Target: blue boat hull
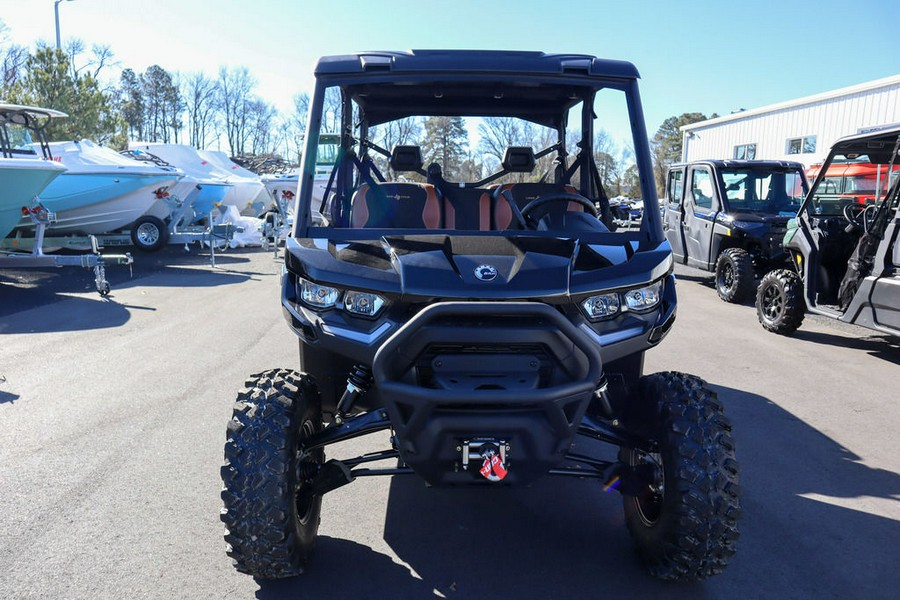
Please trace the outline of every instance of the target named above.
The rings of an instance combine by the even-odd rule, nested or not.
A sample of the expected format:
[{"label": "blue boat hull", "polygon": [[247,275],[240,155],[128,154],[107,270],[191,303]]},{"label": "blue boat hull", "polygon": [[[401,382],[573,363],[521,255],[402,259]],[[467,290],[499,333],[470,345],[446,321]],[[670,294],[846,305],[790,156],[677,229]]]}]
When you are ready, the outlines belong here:
[{"label": "blue boat hull", "polygon": [[51,162],[28,159],[0,159],[0,238],[5,237],[15,228],[22,218],[22,208],[31,206],[34,199],[41,191],[64,171],[64,167]]}]

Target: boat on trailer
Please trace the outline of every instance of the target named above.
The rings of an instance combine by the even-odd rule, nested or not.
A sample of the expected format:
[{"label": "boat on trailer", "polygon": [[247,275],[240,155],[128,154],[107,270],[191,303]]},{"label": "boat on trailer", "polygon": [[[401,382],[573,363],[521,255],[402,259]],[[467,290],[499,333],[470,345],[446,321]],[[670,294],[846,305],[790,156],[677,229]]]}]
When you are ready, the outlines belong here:
[{"label": "boat on trailer", "polygon": [[194,147],[184,144],[145,142],[130,142],[129,150],[140,150],[151,154],[199,179],[230,184],[231,188],[222,200],[222,204],[235,206],[242,215],[256,216],[266,208],[269,196],[259,178],[249,178],[233,174],[230,169],[223,169],[200,154]]},{"label": "boat on trailer", "polygon": [[[49,151],[44,130],[51,119],[67,117],[65,113],[48,109],[9,104],[0,104],[0,238],[3,242],[0,246],[0,268],[34,268],[76,266],[94,269],[96,290],[105,297],[111,290],[105,275],[105,265],[110,264],[132,264],[131,255],[101,255],[96,240],[91,238],[91,254],[51,256],[44,254],[43,243],[45,231],[56,220],[56,215],[40,203],[39,197],[50,185],[68,170],[65,166],[49,159]],[[26,245],[19,246],[18,240],[6,238],[25,218],[34,228],[35,234]],[[43,156],[39,157],[34,147],[35,138]]]}]

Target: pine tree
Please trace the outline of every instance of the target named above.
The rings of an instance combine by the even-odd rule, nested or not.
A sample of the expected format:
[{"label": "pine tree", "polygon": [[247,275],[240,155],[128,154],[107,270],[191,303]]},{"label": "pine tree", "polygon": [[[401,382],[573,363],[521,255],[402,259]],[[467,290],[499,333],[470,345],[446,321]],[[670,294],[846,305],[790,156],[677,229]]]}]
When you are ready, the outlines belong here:
[{"label": "pine tree", "polygon": [[65,53],[54,48],[42,47],[30,56],[26,64],[26,75],[11,88],[10,100],[14,103],[43,107],[65,112],[70,116],[66,119],[55,119],[46,127],[49,140],[76,140],[85,138],[120,148],[126,144],[125,125],[114,109],[112,99],[102,91],[98,82],[91,74],[79,74],[72,71]]},{"label": "pine tree", "polygon": [[444,177],[449,180],[457,180],[461,174],[461,169],[468,155],[468,134],[462,117],[429,117],[425,122],[425,136],[422,146],[422,150],[426,165],[435,162],[441,164]]}]

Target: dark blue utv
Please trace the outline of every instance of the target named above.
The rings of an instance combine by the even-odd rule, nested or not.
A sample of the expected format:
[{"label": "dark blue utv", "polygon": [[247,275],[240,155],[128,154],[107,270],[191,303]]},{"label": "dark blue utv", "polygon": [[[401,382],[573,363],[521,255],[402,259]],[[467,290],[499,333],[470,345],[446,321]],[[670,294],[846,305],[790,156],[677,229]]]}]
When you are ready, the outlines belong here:
[{"label": "dark blue utv", "polygon": [[[267,579],[301,573],[318,531],[322,495],[362,476],[415,474],[431,485],[521,485],[548,475],[589,478],[623,495],[627,526],[652,574],[665,579],[701,579],[721,571],[734,551],[740,515],[738,473],[730,427],[714,394],[698,377],[672,372],[643,376],[643,354],[663,340],[676,318],[672,252],[663,234],[634,65],[582,55],[527,52],[418,50],[410,52],[374,52],[321,58],[317,66],[292,236],[287,240],[281,301],[288,324],[299,338],[300,372],[285,367],[253,375],[238,396],[225,447],[223,511],[229,555],[239,571]],[[616,232],[593,144],[602,130],[629,131],[645,206],[639,228]],[[390,446],[377,453],[326,460],[324,447],[383,429],[392,431]],[[336,133],[341,140],[339,157],[327,183],[314,179],[319,137]],[[620,448],[614,460],[579,450],[579,440],[602,441]]]}]

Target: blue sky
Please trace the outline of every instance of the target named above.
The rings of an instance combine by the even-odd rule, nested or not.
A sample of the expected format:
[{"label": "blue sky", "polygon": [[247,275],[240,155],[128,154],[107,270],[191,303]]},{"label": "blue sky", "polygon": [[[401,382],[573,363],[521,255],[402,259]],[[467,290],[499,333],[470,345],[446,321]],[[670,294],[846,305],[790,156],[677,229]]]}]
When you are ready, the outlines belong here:
[{"label": "blue sky", "polygon": [[[59,4],[62,37],[110,45],[121,65],[140,71],[155,63],[170,71],[217,73],[219,66],[247,66],[259,83],[256,93],[282,110],[290,110],[292,95],[312,88],[311,70],[318,56],[376,49],[445,48],[517,49],[583,53],[632,61],[642,73],[641,90],[648,130],[651,136],[666,117],[687,112],[727,114],[739,108],[754,108],[877,79],[900,73],[900,0],[759,0],[739,2],[704,0],[691,1],[605,0],[558,2],[547,0],[366,1],[186,0],[70,0]],[[38,40],[55,43],[53,0],[0,0],[0,17],[9,28],[10,41],[31,47]]]}]

